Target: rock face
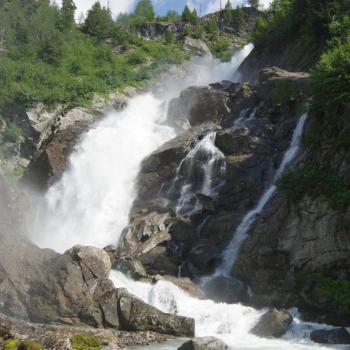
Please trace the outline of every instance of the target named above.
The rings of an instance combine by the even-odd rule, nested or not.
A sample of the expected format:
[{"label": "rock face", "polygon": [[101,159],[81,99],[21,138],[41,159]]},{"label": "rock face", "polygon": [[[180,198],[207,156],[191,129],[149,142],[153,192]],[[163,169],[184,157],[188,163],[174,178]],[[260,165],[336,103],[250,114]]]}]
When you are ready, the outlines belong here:
[{"label": "rock face", "polygon": [[195,338],[183,344],[178,350],[228,350],[229,348],[224,342],[214,337],[205,337],[201,338]]},{"label": "rock face", "polygon": [[[161,333],[185,336],[194,336],[194,320],[164,313],[150,306],[123,290],[115,289],[108,277],[111,267],[110,256],[103,250],[91,247],[76,246],[61,255],[50,250],[38,248],[21,237],[16,238],[3,236],[0,251],[0,292],[1,312],[7,315],[36,322],[69,324],[79,325],[83,324],[95,327],[139,331],[152,331]],[[12,255],[15,250],[16,256]]]},{"label": "rock face", "polygon": [[[140,261],[149,275],[164,274],[177,276],[180,271],[182,277],[189,277],[195,280],[199,276],[211,273],[220,261],[222,251],[231,239],[234,231],[247,211],[255,206],[265,188],[272,180],[276,169],[280,163],[284,152],[288,148],[298,115],[296,111],[298,103],[292,105],[282,106],[275,103],[275,95],[281,80],[294,84],[296,78],[302,89],[308,75],[297,75],[278,70],[263,72],[261,82],[258,86],[241,85],[224,81],[207,87],[198,87],[190,88],[182,92],[179,98],[170,102],[168,120],[179,128],[186,124],[191,126],[179,136],[165,144],[144,160],[137,181],[138,192],[132,209],[130,224],[121,235],[117,256]],[[246,300],[244,282],[238,296],[230,296],[230,300],[241,301]],[[206,171],[210,171],[212,178],[207,182]],[[208,164],[212,164],[210,169],[206,168]]]},{"label": "rock face", "polygon": [[317,330],[312,332],[310,336],[312,341],[323,344],[350,344],[350,335],[346,328],[336,328],[338,329],[326,330]]},{"label": "rock face", "polygon": [[190,38],[192,37],[187,36],[184,41],[183,48],[185,51],[189,51],[194,53],[195,55],[202,56],[211,56],[211,52],[207,45],[202,41],[198,39]]},{"label": "rock face", "polygon": [[251,331],[251,333],[260,337],[268,338],[273,337],[278,338],[285,334],[293,320],[292,316],[287,312],[283,310],[278,310],[274,308],[263,315],[261,317],[258,322]]}]

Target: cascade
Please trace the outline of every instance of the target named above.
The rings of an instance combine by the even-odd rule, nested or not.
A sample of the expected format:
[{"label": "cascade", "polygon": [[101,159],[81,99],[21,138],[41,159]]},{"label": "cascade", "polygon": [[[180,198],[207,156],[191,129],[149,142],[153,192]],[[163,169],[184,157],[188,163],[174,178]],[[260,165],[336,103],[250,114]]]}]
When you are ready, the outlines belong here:
[{"label": "cascade", "polygon": [[241,246],[248,236],[249,229],[256,218],[262,211],[267,203],[276,191],[275,183],[284,171],[289,163],[294,159],[297,154],[300,144],[303,132],[307,114],[303,114],[299,119],[296,127],[293,133],[292,139],[289,147],[285,153],[282,161],[274,177],[273,182],[269,188],[264,192],[255,208],[248,212],[236,230],[231,241],[225,251],[223,257],[223,261],[215,273],[218,275],[229,275],[238,255]]},{"label": "cascade", "polygon": [[[235,70],[252,49],[251,43],[237,53],[229,63],[221,63],[212,58],[199,59],[191,63],[191,69],[185,78],[171,79],[163,82],[164,89],[158,93],[148,93],[132,98],[125,110],[111,112],[84,135],[69,159],[70,166],[62,177],[47,193],[41,210],[38,217],[38,225],[32,230],[40,233],[32,239],[40,246],[62,251],[76,244],[91,245],[102,247],[118,240],[118,235],[128,222],[129,211],[136,194],[134,184],[143,159],[162,144],[176,135],[174,131],[163,123],[166,111],[164,103],[171,98],[178,96],[183,89],[191,85],[205,85],[225,79],[233,79]],[[160,281],[154,285],[134,281],[117,271],[112,271],[110,277],[117,288],[123,287],[146,302],[166,312],[173,312],[196,319],[196,336],[217,336],[238,350],[256,349],[265,350],[306,350],[323,348],[309,340],[310,331],[326,326],[300,321],[296,310],[292,310],[295,318],[287,334],[282,339],[264,339],[253,336],[249,331],[264,311],[236,304],[215,303],[209,300],[201,300],[191,297],[170,282]],[[191,163],[200,155],[205,154],[201,177],[200,187],[196,191],[210,195],[214,194],[217,185],[213,180],[216,173],[222,171],[222,154],[214,147],[215,133],[209,133],[198,142],[185,161]],[[235,234],[231,243],[225,253],[224,262],[220,269],[224,274],[233,267],[228,262],[237,255],[236,242],[239,246],[244,240],[252,222],[276,190],[273,184],[264,194],[255,210],[251,211],[241,223],[241,233]],[[277,172],[277,179],[297,153],[306,115],[300,118],[291,143]],[[186,197],[188,193],[184,192],[177,203],[179,210],[187,206]]]}]

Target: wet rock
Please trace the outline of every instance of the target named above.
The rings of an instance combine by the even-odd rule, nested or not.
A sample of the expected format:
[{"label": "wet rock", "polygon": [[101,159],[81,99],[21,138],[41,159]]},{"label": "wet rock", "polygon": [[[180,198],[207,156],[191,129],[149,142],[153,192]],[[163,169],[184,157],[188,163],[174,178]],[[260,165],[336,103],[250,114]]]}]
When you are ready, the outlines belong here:
[{"label": "wet rock", "polygon": [[201,270],[210,270],[213,268],[219,257],[219,251],[217,247],[214,242],[205,239],[201,239],[193,245],[187,257],[188,261],[192,264],[197,268]]},{"label": "wet rock", "polygon": [[127,258],[119,258],[114,265],[115,268],[125,274],[129,275],[132,279],[137,280],[148,277],[146,272],[141,262],[133,259]]},{"label": "wet rock", "polygon": [[207,45],[201,40],[192,38],[188,36],[187,36],[184,41],[183,48],[185,51],[189,51],[199,56],[211,56],[211,52]]},{"label": "wet rock", "polygon": [[224,302],[229,304],[243,302],[247,302],[249,297],[248,294],[248,287],[243,283],[237,279],[223,276],[217,276],[210,280],[206,283],[204,289],[207,297],[215,301],[220,302]]},{"label": "wet rock", "polygon": [[312,332],[310,336],[312,341],[323,344],[350,344],[350,335],[348,331],[344,327],[342,328],[333,329],[327,330],[317,330]]},{"label": "wet rock", "polygon": [[278,338],[285,334],[293,320],[293,317],[289,313],[284,310],[278,310],[274,308],[260,317],[258,322],[250,332],[255,335],[261,337],[267,338],[272,337]]},{"label": "wet rock", "polygon": [[196,197],[200,204],[201,204],[203,212],[204,211],[211,212],[215,212],[215,207],[213,198],[210,197],[201,193],[196,193]]},{"label": "wet rock", "polygon": [[164,313],[151,306],[144,303],[142,301],[130,294],[125,290],[119,289],[117,293],[120,319],[123,329],[131,331],[151,331],[178,336],[190,337],[194,336],[194,320],[189,318]]},{"label": "wet rock", "polygon": [[179,121],[183,121],[182,124],[186,124],[185,120],[191,127],[200,125],[201,123],[208,122],[217,123],[224,119],[229,112],[230,111],[227,105],[229,94],[224,88],[213,86],[206,87],[191,87],[181,92],[180,97],[170,101],[168,112],[168,122],[174,126],[178,125]]},{"label": "wet rock", "polygon": [[229,348],[223,341],[217,338],[213,337],[204,337],[202,338],[195,338],[183,344],[178,350],[228,350]]}]

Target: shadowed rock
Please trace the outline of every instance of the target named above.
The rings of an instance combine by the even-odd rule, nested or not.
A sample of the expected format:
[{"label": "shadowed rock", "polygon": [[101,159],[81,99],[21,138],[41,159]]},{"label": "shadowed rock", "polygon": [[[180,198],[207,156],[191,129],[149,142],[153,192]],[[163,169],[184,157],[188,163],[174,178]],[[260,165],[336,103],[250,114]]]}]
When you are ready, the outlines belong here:
[{"label": "shadowed rock", "polygon": [[223,341],[214,337],[205,337],[201,338],[195,338],[183,344],[178,350],[228,350],[229,348]]}]

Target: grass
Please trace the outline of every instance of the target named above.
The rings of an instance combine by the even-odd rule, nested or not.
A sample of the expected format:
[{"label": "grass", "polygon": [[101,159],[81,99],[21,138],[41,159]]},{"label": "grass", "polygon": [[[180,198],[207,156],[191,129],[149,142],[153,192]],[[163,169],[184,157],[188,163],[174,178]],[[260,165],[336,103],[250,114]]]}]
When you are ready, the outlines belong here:
[{"label": "grass", "polygon": [[33,341],[27,340],[21,341],[13,339],[12,339],[5,341],[4,349],[2,350],[43,350],[43,348],[40,343]]},{"label": "grass", "polygon": [[99,338],[93,337],[89,335],[81,333],[82,334],[77,334],[72,337],[70,341],[71,343],[72,348],[76,350],[97,350],[101,349],[102,345],[101,341]]}]

